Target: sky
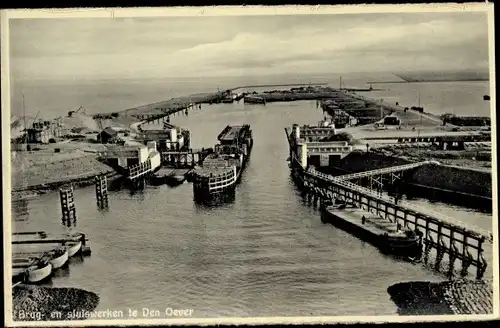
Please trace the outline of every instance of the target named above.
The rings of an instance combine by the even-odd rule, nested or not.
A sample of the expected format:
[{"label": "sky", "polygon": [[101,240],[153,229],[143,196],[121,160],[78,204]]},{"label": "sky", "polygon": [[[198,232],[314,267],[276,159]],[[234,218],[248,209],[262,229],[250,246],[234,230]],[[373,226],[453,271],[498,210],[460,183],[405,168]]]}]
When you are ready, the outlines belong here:
[{"label": "sky", "polygon": [[488,38],[486,13],[457,12],[453,13],[358,14],[344,15],[301,15],[198,17],[19,19],[10,19],[10,57],[11,75],[15,80],[38,79],[46,80],[185,77],[246,75],[369,72],[473,69],[488,70]]}]

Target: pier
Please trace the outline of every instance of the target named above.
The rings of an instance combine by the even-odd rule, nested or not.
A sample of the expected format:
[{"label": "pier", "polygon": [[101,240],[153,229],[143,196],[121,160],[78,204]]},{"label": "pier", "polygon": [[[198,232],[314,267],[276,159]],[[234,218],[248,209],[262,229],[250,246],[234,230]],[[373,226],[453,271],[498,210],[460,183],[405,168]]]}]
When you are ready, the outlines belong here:
[{"label": "pier", "polygon": [[340,178],[335,180],[326,175],[314,170],[304,171],[303,180],[303,187],[306,193],[317,201],[323,199],[343,201],[396,223],[402,224],[402,226],[422,232],[424,237],[424,247],[423,251],[425,264],[427,263],[431,249],[436,251],[434,269],[439,270],[445,253],[448,257],[448,274],[453,275],[456,260],[461,261],[462,266],[460,274],[464,276],[468,274],[468,269],[471,265],[476,267],[476,278],[481,280],[488,264],[483,255],[484,250],[483,243],[491,237],[442,220],[436,215],[429,215],[390,201],[378,195],[369,189],[354,184]]},{"label": "pier", "polygon": [[[431,250],[435,252],[434,270],[441,270],[444,256],[448,262],[448,267],[444,269],[451,278],[455,273],[455,261],[461,261],[460,275],[464,276],[468,274],[469,267],[473,265],[476,269],[476,279],[482,279],[488,264],[484,256],[485,242],[493,242],[492,232],[474,227],[470,227],[466,224],[427,209],[418,207],[400,199],[401,195],[396,192],[395,197],[389,196],[384,190],[394,191],[407,174],[420,167],[430,165],[441,165],[436,161],[422,161],[400,165],[396,165],[365,171],[334,176],[320,172],[320,168],[328,167],[341,159],[352,151],[352,147],[337,146],[339,137],[335,128],[321,122],[316,126],[301,126],[294,124],[291,129],[284,129],[290,148],[290,166],[294,180],[308,200],[314,203],[322,202],[335,203],[335,201],[351,205],[399,226],[411,229],[422,236],[422,251],[424,263],[428,263]],[[460,140],[483,140],[489,138],[487,134],[470,133],[459,136]],[[446,144],[448,140],[446,135],[437,134],[421,136],[422,140],[429,140]],[[383,136],[376,139],[394,138]],[[404,136],[398,135],[400,139],[404,140]]]}]

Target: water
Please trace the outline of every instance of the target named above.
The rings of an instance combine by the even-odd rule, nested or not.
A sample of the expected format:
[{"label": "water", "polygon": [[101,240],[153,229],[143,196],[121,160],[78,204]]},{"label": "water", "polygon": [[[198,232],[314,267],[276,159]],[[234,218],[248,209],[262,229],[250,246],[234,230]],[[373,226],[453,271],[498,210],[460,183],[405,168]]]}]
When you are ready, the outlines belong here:
[{"label": "water", "polygon": [[[227,124],[250,123],[254,134],[254,146],[248,166],[236,191],[236,201],[221,207],[209,208],[197,206],[192,200],[192,184],[184,184],[174,189],[164,186],[158,188],[148,187],[144,192],[133,195],[126,191],[114,192],[109,196],[110,212],[97,211],[93,186],[75,191],[78,228],[91,238],[92,256],[79,263],[71,264],[69,276],[52,279],[52,285],[83,288],[98,293],[100,297],[99,310],[158,309],[163,312],[165,308],[193,309],[193,317],[247,316],[372,315],[396,315],[396,307],[385,290],[394,283],[416,280],[440,281],[445,278],[423,267],[384,256],[375,248],[332,226],[322,224],[317,210],[305,204],[291,181],[287,165],[288,147],[283,129],[295,123],[314,124],[322,117],[313,100],[288,103],[270,103],[265,106],[237,104],[205,105],[202,111],[191,111],[189,116],[174,116],[172,123],[191,130],[193,148],[213,146],[219,133]],[[14,221],[14,230],[60,230],[59,194],[55,191],[28,203],[29,216],[27,221]],[[465,211],[454,211],[463,220],[488,220],[487,213],[471,217]]]},{"label": "water", "polygon": [[[27,115],[34,117],[40,110],[40,116],[50,118],[67,115],[67,112],[83,106],[88,114],[118,111],[175,97],[204,92],[212,92],[238,86],[264,84],[295,83],[327,83],[331,86],[338,87],[340,75],[333,74],[323,75],[281,75],[233,77],[207,77],[184,79],[153,79],[80,81],[76,80],[58,81],[30,81],[14,80],[11,84],[11,113],[19,116],[23,116],[22,94],[24,94]],[[409,106],[418,106],[418,95],[420,91],[421,104],[426,111],[437,114],[452,113],[459,115],[473,115],[490,116],[490,102],[481,100],[484,94],[490,94],[488,81],[472,82],[403,83],[399,84],[373,84],[374,88],[386,89],[383,91],[375,91],[365,94],[370,97],[379,98]],[[368,87],[366,81],[387,81],[396,79],[393,75],[385,73],[369,73],[365,74],[343,74],[342,79],[344,87]],[[273,89],[285,89],[283,88],[273,87]]]}]

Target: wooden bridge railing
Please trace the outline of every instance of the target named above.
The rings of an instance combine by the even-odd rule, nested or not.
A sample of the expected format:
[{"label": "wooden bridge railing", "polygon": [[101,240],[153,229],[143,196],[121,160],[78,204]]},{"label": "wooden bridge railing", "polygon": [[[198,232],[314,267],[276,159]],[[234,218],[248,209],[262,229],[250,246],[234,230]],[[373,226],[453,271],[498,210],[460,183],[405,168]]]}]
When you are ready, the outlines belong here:
[{"label": "wooden bridge railing", "polygon": [[484,250],[483,245],[487,238],[482,234],[440,219],[394,203],[382,197],[379,193],[346,181],[337,181],[327,178],[321,172],[307,171],[304,175],[304,186],[309,192],[320,198],[336,199],[350,203],[369,212],[373,213],[409,228],[422,232],[425,246],[423,251],[425,263],[427,263],[430,251],[435,249],[436,253],[435,269],[439,269],[444,255],[448,255],[448,273],[452,274],[456,259],[462,261],[461,274],[466,276],[469,266],[474,265],[477,269],[476,274],[477,278],[482,278],[487,266],[487,262],[483,256]]},{"label": "wooden bridge railing", "polygon": [[129,172],[129,179],[133,180],[151,171],[152,169],[151,159],[149,159],[144,162],[136,165],[131,166],[128,168]]}]

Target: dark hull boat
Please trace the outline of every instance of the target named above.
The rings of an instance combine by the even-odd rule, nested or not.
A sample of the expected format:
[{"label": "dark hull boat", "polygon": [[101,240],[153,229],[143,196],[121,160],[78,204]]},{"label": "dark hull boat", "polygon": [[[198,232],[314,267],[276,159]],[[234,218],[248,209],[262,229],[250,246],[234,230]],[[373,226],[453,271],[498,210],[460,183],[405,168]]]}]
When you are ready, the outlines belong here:
[{"label": "dark hull boat", "polygon": [[387,219],[376,216],[370,213],[357,208],[351,207],[344,204],[336,205],[328,202],[322,205],[322,221],[330,223],[370,243],[379,249],[382,253],[387,254],[404,257],[412,260],[419,259],[422,251],[422,236],[409,229],[403,229],[397,224]]},{"label": "dark hull boat", "polygon": [[234,199],[235,187],[240,180],[242,173],[246,167],[253,145],[252,132],[249,125],[242,125],[240,126],[227,126],[221,133],[217,139],[221,142],[214,147],[214,153],[207,156],[200,167],[194,170],[192,176],[194,197],[195,201],[209,204],[223,202]]}]

